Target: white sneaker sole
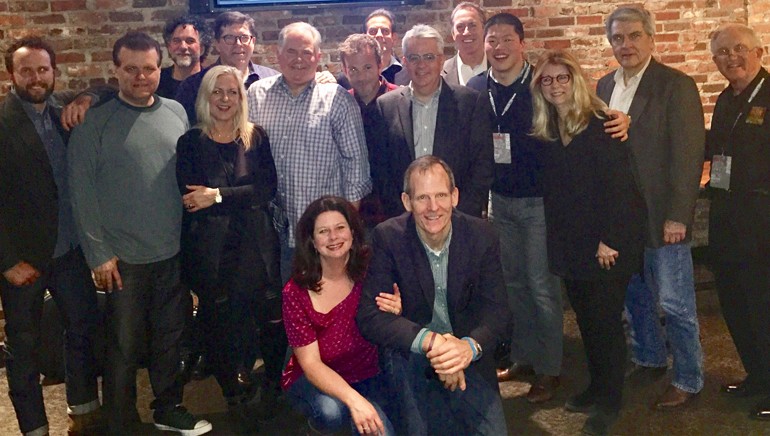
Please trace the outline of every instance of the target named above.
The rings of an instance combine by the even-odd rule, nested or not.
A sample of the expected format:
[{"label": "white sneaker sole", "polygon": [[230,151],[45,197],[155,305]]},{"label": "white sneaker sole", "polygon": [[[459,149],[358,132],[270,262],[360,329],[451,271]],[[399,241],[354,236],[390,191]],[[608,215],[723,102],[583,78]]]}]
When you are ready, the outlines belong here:
[{"label": "white sneaker sole", "polygon": [[186,430],[178,429],[178,428],[156,423],[154,424],[156,428],[162,431],[169,431],[178,433],[184,436],[196,436],[204,434],[210,432],[213,428],[210,422],[206,421],[205,425],[195,429]]}]

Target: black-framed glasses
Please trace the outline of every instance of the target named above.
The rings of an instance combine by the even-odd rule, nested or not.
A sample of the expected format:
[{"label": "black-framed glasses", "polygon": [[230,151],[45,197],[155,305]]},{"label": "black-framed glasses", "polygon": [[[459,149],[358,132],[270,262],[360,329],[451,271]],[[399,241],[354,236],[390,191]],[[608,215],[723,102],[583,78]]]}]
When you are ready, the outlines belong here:
[{"label": "black-framed glasses", "polygon": [[737,56],[744,56],[748,53],[754,49],[742,44],[738,44],[731,49],[727,47],[723,47],[716,50],[715,56],[721,58],[728,58],[731,54],[735,54]]},{"label": "black-framed glasses", "polygon": [[416,54],[411,54],[406,56],[406,58],[409,63],[416,64],[421,61],[426,62],[431,62],[436,61],[437,55],[432,53],[427,53],[422,55]]},{"label": "black-framed glasses", "polygon": [[540,86],[550,86],[553,84],[554,80],[560,84],[564,84],[568,83],[571,79],[571,74],[560,74],[554,77],[552,76],[540,76]]},{"label": "black-framed glasses", "polygon": [[255,37],[252,35],[247,35],[244,34],[240,35],[225,35],[220,38],[228,45],[235,45],[237,41],[244,45],[250,43]]}]

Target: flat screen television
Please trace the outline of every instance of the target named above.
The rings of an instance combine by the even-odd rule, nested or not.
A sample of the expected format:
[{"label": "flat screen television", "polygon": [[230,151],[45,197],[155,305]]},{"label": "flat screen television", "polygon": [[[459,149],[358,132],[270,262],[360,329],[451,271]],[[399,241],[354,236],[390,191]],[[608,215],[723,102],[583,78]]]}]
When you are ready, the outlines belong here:
[{"label": "flat screen television", "polygon": [[[413,5],[424,4],[425,0],[198,0],[198,9],[202,6],[207,9],[204,11],[200,10],[191,12],[218,12],[231,9],[236,9],[240,11],[278,9],[301,9],[306,8],[311,9],[337,7],[361,7],[374,6]],[[190,0],[191,10],[195,2],[195,0]]]}]

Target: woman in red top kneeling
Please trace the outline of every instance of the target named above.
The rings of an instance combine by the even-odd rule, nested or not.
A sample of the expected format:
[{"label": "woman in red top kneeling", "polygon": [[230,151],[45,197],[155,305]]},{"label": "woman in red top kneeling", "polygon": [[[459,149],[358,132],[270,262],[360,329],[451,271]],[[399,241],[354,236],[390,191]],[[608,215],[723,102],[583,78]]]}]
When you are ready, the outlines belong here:
[{"label": "woman in red top kneeling", "polygon": [[375,399],[384,389],[384,382],[379,375],[377,348],[362,337],[356,324],[355,317],[361,295],[361,284],[369,261],[369,251],[364,241],[363,227],[357,211],[347,200],[337,197],[323,197],[310,204],[298,222],[296,233],[296,248],[292,278],[283,289],[283,317],[289,344],[294,351],[282,376],[281,384],[293,406],[305,415],[311,428],[322,433],[336,432],[351,424],[354,433],[390,435],[394,434],[392,426]]}]

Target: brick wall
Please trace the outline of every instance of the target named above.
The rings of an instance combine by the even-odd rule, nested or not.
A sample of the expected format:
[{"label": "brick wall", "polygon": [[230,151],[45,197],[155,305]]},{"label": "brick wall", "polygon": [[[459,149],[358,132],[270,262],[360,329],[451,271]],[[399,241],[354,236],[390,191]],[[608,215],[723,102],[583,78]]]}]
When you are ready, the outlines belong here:
[{"label": "brick wall", "polygon": [[[186,0],[0,0],[0,50],[5,49],[12,39],[30,33],[42,34],[54,43],[60,70],[58,87],[76,89],[110,79],[112,73],[111,46],[117,38],[130,29],[147,31],[159,39],[164,20],[185,13],[188,7]],[[709,34],[719,23],[728,21],[748,23],[764,36],[765,44],[770,38],[770,0],[674,0],[643,2],[644,6],[654,12],[657,22],[657,55],[663,62],[687,72],[698,84],[708,119],[717,95],[724,88],[724,82],[713,64],[708,48]],[[535,60],[538,53],[547,48],[569,48],[580,58],[588,75],[595,80],[617,65],[604,35],[603,20],[622,1],[580,0],[572,2],[560,2],[552,0],[481,0],[481,4],[491,12],[506,11],[516,14],[524,21],[531,60]],[[308,21],[319,28],[324,38],[322,65],[335,72],[340,68],[335,46],[349,34],[359,31],[362,20],[374,7],[364,8],[330,8],[309,12],[305,9],[253,12],[259,31],[254,60],[265,65],[274,65],[278,30],[287,23],[298,20]],[[456,0],[427,0],[422,6],[394,7],[399,33],[418,23],[432,24],[449,37],[449,17]],[[0,98],[7,93],[10,81],[4,69],[0,74]],[[451,42],[446,54],[452,54]]]}]

